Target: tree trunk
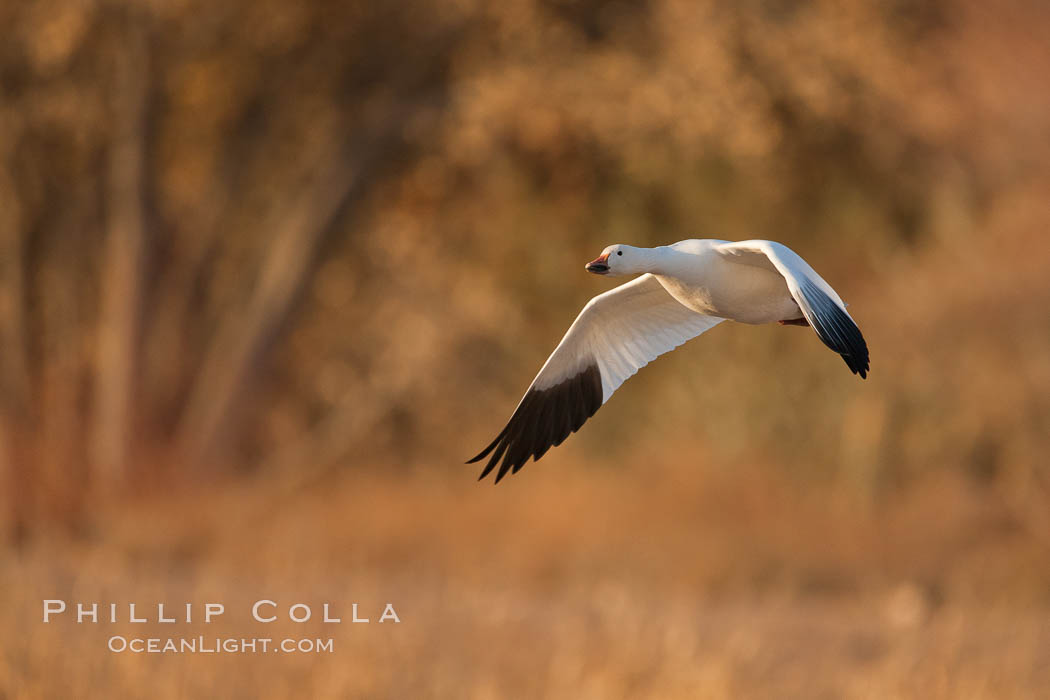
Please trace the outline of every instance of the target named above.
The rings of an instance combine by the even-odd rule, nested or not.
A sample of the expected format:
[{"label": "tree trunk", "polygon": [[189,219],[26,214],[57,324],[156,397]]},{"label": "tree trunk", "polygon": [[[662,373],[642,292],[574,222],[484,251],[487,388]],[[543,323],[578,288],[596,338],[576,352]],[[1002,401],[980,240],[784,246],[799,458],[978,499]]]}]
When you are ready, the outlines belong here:
[{"label": "tree trunk", "polygon": [[107,187],[108,231],[102,269],[102,296],[97,341],[94,425],[91,445],[93,474],[92,482],[101,489],[119,483],[127,477],[132,425],[132,408],[138,365],[139,328],[143,291],[143,268],[146,240],[143,181],[146,141],[146,113],[149,88],[148,52],[142,20],[131,16],[127,21],[126,44],[116,58],[113,103],[113,134],[110,146]]}]

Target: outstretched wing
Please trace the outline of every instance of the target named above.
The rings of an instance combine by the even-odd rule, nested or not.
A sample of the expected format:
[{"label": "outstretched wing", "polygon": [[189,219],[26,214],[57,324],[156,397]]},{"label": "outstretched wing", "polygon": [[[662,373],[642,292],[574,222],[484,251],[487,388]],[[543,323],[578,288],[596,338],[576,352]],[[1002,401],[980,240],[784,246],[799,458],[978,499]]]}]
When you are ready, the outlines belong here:
[{"label": "outstretched wing", "polygon": [[578,316],[535,378],[506,425],[492,443],[467,463],[476,462],[492,454],[480,477],[484,478],[500,463],[496,483],[510,471],[516,473],[531,457],[537,460],[552,446],[557,446],[598,410],[627,379],[652,360],[718,324],[722,319],[701,315],[687,308],[674,299],[650,273],[633,280],[591,299]]},{"label": "outstretched wing", "polygon": [[790,292],[805,317],[825,345],[841,355],[852,372],[865,378],[869,368],[869,351],[860,330],[848,313],[839,295],[796,253],[782,244],[765,240],[751,240],[721,244],[716,248],[727,260],[777,271],[786,281]]}]

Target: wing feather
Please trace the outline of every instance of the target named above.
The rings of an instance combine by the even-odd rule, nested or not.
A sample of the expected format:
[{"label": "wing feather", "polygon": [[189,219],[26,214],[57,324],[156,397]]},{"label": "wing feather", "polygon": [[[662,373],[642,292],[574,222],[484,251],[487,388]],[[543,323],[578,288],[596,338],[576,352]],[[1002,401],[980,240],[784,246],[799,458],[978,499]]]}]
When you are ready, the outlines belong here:
[{"label": "wing feather", "polygon": [[847,311],[844,303],[831,286],[816,273],[809,264],[791,249],[779,243],[762,239],[720,244],[718,249],[726,258],[735,262],[772,269],[783,276],[791,294],[806,319],[825,345],[840,354],[851,371],[865,379],[870,366],[868,348],[860,330]]},{"label": "wing feather", "polygon": [[553,446],[558,446],[572,433],[577,431],[612,395],[624,382],[652,360],[718,324],[722,319],[699,314],[678,303],[650,273],[595,297],[585,306],[531,384],[504,428],[486,448],[467,463],[473,463],[489,457],[480,479],[496,469],[496,483],[508,473],[516,473],[530,458],[538,460]]}]

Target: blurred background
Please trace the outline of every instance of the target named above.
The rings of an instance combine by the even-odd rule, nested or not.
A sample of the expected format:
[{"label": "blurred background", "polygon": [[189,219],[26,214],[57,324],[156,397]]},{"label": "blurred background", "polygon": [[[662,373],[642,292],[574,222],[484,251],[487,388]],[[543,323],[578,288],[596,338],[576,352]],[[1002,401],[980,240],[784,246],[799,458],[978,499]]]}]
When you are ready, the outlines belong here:
[{"label": "blurred background", "polygon": [[[1036,0],[816,1],[555,0],[366,2],[7,0],[0,9],[0,342],[1,614],[0,697],[126,696],[561,697],[1036,697],[1050,680],[1050,7]],[[584,302],[612,285],[581,270],[607,244],[659,245],[691,237],[779,239],[809,260],[848,302],[871,347],[872,375],[861,382],[806,329],[724,325],[638,373],[575,437],[495,488],[462,462],[490,441]],[[401,625],[285,628],[336,636],[333,656],[137,657],[106,652],[111,626],[41,625],[40,600],[224,602],[232,612],[259,598],[398,609]],[[278,634],[230,621],[207,633]]]}]

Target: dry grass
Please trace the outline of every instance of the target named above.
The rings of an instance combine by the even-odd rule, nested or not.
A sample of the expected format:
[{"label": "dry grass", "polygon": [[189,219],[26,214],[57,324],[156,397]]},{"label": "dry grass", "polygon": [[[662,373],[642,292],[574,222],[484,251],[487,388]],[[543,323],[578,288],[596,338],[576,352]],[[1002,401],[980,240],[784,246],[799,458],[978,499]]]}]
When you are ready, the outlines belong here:
[{"label": "dry grass", "polygon": [[[272,483],[246,493],[243,487],[216,487],[210,496],[154,495],[101,519],[78,541],[40,539],[6,562],[0,613],[9,623],[0,659],[0,689],[5,697],[338,697],[449,698],[556,697],[576,698],[815,697],[1034,697],[1050,683],[1049,552],[1009,512],[972,486],[948,476],[916,484],[893,504],[869,510],[833,489],[802,493],[767,469],[741,465],[731,473],[652,460],[621,471],[542,465],[498,488],[473,482],[468,473],[416,469],[387,476],[335,475],[296,490]],[[137,655],[109,653],[105,642],[111,634],[334,637],[334,655]],[[70,619],[41,624],[42,598],[87,601],[225,603],[227,614],[213,625],[78,625]],[[248,624],[251,602],[261,598],[312,604],[331,602],[344,619],[343,625]],[[395,604],[401,624],[373,622],[386,601]],[[347,623],[352,601],[374,620],[368,626]]]}]

